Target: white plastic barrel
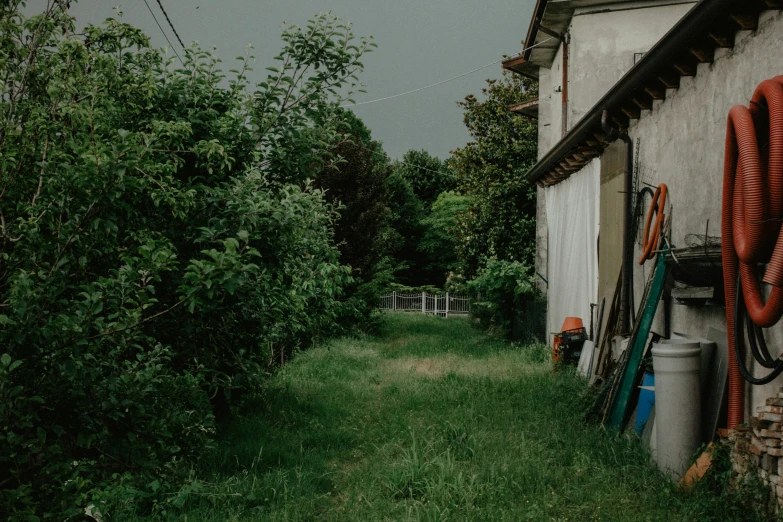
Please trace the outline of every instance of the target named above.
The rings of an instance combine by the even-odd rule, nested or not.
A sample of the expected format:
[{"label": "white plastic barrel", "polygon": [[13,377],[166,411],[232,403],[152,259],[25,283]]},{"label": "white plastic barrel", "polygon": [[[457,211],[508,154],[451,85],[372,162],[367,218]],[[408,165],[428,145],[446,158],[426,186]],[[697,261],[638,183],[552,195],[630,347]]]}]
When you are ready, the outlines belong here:
[{"label": "white plastic barrel", "polygon": [[652,350],[655,379],[656,410],[655,423],[656,450],[655,455],[659,469],[667,473],[675,480],[679,480],[687,470],[689,461],[700,444],[701,397],[700,388],[700,370],[701,348],[698,341],[687,339],[671,339],[654,344]]}]

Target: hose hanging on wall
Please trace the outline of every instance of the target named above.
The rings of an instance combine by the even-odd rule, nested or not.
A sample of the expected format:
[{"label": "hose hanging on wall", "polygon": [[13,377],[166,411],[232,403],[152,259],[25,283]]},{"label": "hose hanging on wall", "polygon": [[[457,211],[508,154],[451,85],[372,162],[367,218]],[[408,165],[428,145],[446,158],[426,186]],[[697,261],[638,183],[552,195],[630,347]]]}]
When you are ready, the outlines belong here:
[{"label": "hose hanging on wall", "polygon": [[640,189],[636,194],[636,202],[634,206],[634,220],[633,229],[635,233],[638,232],[639,224],[641,220],[642,209],[641,208],[644,202],[645,197],[646,193],[652,199],[654,195],[654,191],[649,186],[645,186]]},{"label": "hose hanging on wall", "polygon": [[[752,321],[745,308],[744,300],[741,296],[742,290],[742,277],[738,275],[736,282],[736,295],[733,313],[735,326],[734,339],[734,355],[737,361],[740,372],[747,381],[754,385],[762,385],[770,382],[783,373],[783,360],[773,358],[768,350],[763,334],[763,330]],[[744,342],[744,335],[743,320],[747,329],[749,343],[754,360],[763,367],[773,370],[765,376],[758,378],[754,376],[746,366],[744,360],[744,354],[740,352]]]},{"label": "hose hanging on wall", "polygon": [[[654,191],[649,187],[644,187],[636,193],[636,201],[633,212],[633,222],[632,237],[637,234],[642,211],[642,206],[644,202],[644,197],[647,193],[651,199],[654,197]],[[636,320],[635,299],[633,286],[632,284],[630,289],[631,319],[632,323],[635,324]]]},{"label": "hose hanging on wall", "polygon": [[[772,358],[766,348],[761,329],[774,326],[783,314],[783,235],[780,228],[783,215],[783,75],[759,84],[750,102],[750,108],[739,105],[732,108],[728,117],[725,151],[722,212],[722,254],[729,352],[729,396],[728,427],[733,428],[744,421],[744,377],[754,384],[769,382],[781,373],[781,362]],[[744,346],[743,319],[747,322],[751,352],[761,366],[773,369],[772,373],[762,378],[753,377],[741,361]],[[768,300],[764,304],[756,266],[768,263],[762,281],[772,286]]]},{"label": "hose hanging on wall", "polygon": [[[655,258],[654,250],[656,250],[660,242],[660,232],[663,226],[665,216],[664,213],[668,189],[665,184],[660,184],[657,188],[653,196],[648,212],[642,237],[643,242],[642,247],[642,255],[638,262],[642,266],[646,260]],[[650,228],[654,214],[656,218],[652,231],[652,235],[650,235]]]}]

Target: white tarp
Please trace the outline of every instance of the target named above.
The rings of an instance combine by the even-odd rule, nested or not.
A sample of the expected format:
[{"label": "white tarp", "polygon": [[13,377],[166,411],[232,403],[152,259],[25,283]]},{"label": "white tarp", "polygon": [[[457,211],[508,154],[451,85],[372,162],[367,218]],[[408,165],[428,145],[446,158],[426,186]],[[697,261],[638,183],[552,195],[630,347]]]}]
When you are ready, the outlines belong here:
[{"label": "white tarp", "polygon": [[590,315],[590,304],[596,302],[598,293],[598,252],[600,173],[600,161],[595,159],[564,181],[545,190],[548,237],[548,306],[547,327],[551,337],[551,332],[558,332],[567,316],[580,317],[589,333]]}]

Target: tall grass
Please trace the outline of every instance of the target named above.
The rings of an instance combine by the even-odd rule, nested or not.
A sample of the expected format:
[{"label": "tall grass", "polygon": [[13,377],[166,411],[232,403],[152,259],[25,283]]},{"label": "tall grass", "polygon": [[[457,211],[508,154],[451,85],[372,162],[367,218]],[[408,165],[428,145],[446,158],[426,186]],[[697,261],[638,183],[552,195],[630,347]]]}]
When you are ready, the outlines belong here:
[{"label": "tall grass", "polygon": [[[552,373],[546,347],[513,345],[488,337],[460,318],[441,319],[412,315],[390,315],[377,338],[344,339],[300,355],[272,379],[263,394],[249,401],[235,422],[222,427],[221,442],[194,473],[193,485],[157,513],[158,518],[193,521],[310,521],[458,521],[462,520],[491,521],[656,521],[767,520],[735,500],[720,500],[709,486],[689,494],[681,493],[653,467],[636,437],[614,435],[582,421],[588,402],[583,381],[569,372]],[[129,507],[116,515],[121,520],[142,519]]]}]

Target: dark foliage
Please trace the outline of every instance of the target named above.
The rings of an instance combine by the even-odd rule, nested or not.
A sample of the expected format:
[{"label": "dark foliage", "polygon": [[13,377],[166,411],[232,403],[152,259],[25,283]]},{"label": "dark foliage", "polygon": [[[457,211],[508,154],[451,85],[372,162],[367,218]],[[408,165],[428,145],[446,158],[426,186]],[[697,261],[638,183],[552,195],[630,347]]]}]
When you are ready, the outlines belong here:
[{"label": "dark foliage", "polygon": [[482,101],[470,94],[460,105],[465,111],[464,120],[473,140],[464,147],[454,151],[450,163],[458,178],[459,191],[471,198],[469,210],[462,215],[460,252],[465,277],[473,277],[490,258],[509,261],[519,261],[533,267],[535,244],[536,187],[524,179],[524,175],[535,162],[537,147],[537,128],[534,121],[509,111],[508,106],[537,97],[537,84],[528,79],[506,74],[501,80],[487,80],[487,87],[481,91],[486,98]]},{"label": "dark foliage", "polygon": [[364,329],[373,327],[371,315],[377,297],[392,278],[389,237],[392,232],[389,227],[390,216],[387,181],[392,171],[390,164],[379,143],[372,140],[370,132],[363,123],[352,113],[346,111],[341,113],[343,123],[340,128],[340,138],[330,151],[332,159],[315,179],[314,185],[325,192],[325,196],[339,211],[339,217],[335,223],[335,243],[340,252],[341,263],[351,267],[354,283],[346,289],[347,297],[344,322]]}]

